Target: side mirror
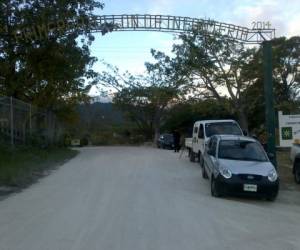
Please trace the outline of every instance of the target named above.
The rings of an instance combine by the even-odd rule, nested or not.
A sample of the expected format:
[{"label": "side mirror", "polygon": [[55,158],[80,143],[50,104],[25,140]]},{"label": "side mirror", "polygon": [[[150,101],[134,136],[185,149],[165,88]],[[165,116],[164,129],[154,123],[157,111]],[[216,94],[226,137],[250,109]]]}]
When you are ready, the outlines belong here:
[{"label": "side mirror", "polygon": [[253,138],[258,141],[259,141],[259,138],[254,134],[249,136]]},{"label": "side mirror", "polygon": [[245,130],[243,130],[243,134],[244,136],[248,136],[248,132]]}]

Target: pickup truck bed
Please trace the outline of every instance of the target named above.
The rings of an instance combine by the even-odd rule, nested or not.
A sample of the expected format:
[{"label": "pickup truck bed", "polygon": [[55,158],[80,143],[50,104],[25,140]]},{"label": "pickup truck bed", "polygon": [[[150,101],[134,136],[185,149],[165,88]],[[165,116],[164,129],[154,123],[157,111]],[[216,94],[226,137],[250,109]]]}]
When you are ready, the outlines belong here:
[{"label": "pickup truck bed", "polygon": [[186,148],[190,148],[191,150],[192,146],[192,139],[194,138],[185,138],[185,146]]}]

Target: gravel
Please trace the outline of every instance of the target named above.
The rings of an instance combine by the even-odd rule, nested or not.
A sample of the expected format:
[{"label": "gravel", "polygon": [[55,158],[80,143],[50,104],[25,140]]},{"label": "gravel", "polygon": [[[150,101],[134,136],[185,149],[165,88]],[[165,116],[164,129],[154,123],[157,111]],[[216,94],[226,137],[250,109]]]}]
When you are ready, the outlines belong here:
[{"label": "gravel", "polygon": [[146,147],[91,147],[81,149],[80,154],[43,179],[22,192],[14,194],[0,202],[0,250],[7,250],[59,250],[83,249],[92,250],[181,250],[240,249],[244,250],[263,249],[300,249],[300,208],[299,204],[300,192],[283,190],[274,203],[256,199],[216,198],[211,197],[208,181],[202,179],[199,164],[189,162],[186,155],[180,158],[178,153]]}]

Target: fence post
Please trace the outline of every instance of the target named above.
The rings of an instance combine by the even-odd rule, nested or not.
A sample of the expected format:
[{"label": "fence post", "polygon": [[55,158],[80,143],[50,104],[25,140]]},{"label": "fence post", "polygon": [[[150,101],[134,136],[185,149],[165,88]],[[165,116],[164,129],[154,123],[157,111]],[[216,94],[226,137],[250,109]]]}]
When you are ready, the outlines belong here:
[{"label": "fence post", "polygon": [[13,132],[14,128],[14,119],[13,115],[14,117],[13,112],[13,99],[14,98],[10,97],[10,130],[11,142],[11,146],[14,147],[14,130]]}]

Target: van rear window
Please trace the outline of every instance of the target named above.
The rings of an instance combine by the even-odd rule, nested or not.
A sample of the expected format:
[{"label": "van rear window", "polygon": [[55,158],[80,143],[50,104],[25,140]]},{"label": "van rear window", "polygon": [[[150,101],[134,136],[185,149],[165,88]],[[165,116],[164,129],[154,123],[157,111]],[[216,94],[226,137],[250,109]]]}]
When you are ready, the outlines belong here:
[{"label": "van rear window", "polygon": [[206,137],[210,137],[214,135],[220,134],[231,135],[243,135],[241,130],[237,124],[232,122],[219,122],[217,123],[207,123],[205,126],[205,131]]}]

